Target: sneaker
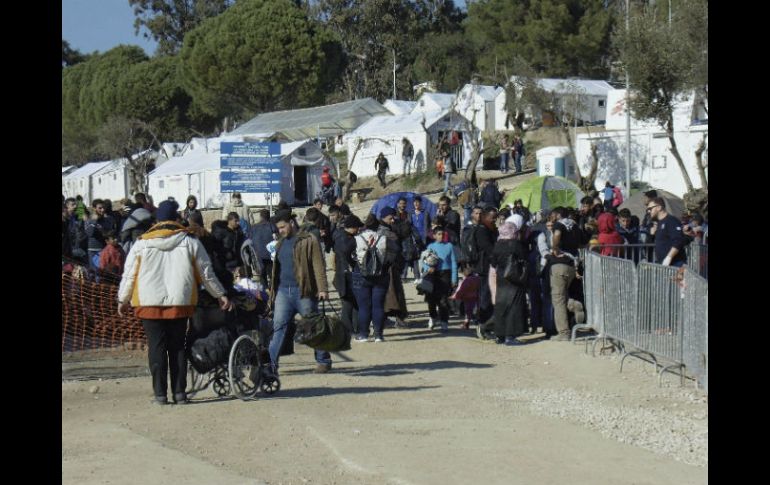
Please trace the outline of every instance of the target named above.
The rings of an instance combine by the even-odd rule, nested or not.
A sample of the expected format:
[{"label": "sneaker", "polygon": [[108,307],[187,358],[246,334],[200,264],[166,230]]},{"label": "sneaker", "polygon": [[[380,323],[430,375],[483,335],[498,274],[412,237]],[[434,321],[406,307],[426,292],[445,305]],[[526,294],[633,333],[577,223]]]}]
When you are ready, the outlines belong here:
[{"label": "sneaker", "polygon": [[322,364],[318,363],[314,371],[314,373],[319,374],[327,373],[331,371],[332,367],[331,368],[331,364]]},{"label": "sneaker", "polygon": [[549,340],[553,341],[570,341],[571,337],[569,333],[560,333]]},{"label": "sneaker", "polygon": [[384,342],[384,337],[382,336],[378,336],[380,337],[375,337],[374,342],[376,343],[380,342]]},{"label": "sneaker", "polygon": [[524,345],[524,343],[518,339],[516,338],[507,337],[505,340],[504,344],[508,346],[519,346]]},{"label": "sneaker", "polygon": [[174,395],[174,400],[173,400],[175,404],[189,404],[190,402],[185,393],[178,393]]},{"label": "sneaker", "polygon": [[430,318],[428,322],[428,329],[431,330],[434,328],[434,322],[432,318]]},{"label": "sneaker", "polygon": [[166,405],[168,404],[168,400],[166,396],[155,396],[155,397],[152,402],[155,404],[160,405]]},{"label": "sneaker", "polygon": [[357,336],[355,339],[355,342],[368,342],[368,338],[366,337]]}]

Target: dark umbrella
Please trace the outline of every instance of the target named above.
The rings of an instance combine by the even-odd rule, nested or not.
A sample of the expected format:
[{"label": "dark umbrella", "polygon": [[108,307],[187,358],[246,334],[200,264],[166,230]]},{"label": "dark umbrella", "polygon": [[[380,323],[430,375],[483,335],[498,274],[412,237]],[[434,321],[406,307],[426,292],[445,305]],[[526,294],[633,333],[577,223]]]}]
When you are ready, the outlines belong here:
[{"label": "dark umbrella", "polygon": [[[666,211],[675,217],[681,219],[685,211],[685,206],[683,200],[675,195],[663,190],[656,189],[659,197],[663,198],[666,204]],[[620,209],[628,208],[632,214],[643,220],[646,208],[642,200],[643,196],[643,192],[638,192],[627,199],[617,208]]]}]

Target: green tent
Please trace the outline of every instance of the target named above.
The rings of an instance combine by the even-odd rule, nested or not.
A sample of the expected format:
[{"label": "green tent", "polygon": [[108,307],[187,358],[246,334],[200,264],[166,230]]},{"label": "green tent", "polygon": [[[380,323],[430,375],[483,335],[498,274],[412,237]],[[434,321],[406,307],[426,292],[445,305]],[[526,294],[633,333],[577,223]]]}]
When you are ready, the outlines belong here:
[{"label": "green tent", "polygon": [[502,207],[513,206],[515,200],[522,199],[523,205],[533,212],[543,209],[550,209],[561,206],[565,207],[578,208],[584,194],[577,185],[565,178],[557,176],[541,176],[526,181],[508,192],[502,202]]}]

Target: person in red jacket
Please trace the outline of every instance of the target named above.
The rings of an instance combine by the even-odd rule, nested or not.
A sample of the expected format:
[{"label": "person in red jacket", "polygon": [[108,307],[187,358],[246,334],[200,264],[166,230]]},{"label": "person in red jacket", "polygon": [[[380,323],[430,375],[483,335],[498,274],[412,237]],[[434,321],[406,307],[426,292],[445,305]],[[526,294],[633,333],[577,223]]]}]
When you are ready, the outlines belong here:
[{"label": "person in red jacket", "polygon": [[321,176],[321,180],[323,188],[329,188],[333,185],[334,181],[334,179],[330,173],[330,169],[327,165],[323,167],[323,172]]},{"label": "person in red jacket", "polygon": [[[618,232],[616,226],[616,216],[609,212],[604,212],[599,215],[597,222],[599,232],[598,239],[600,245],[610,245],[624,244],[624,239]],[[606,256],[613,256],[618,257],[621,253],[622,248],[616,247],[602,247],[601,251],[601,255]]]},{"label": "person in red jacket", "polygon": [[104,234],[106,244],[100,254],[99,265],[100,270],[121,275],[123,271],[125,260],[125,253],[118,242],[116,232],[112,230],[107,230]]}]

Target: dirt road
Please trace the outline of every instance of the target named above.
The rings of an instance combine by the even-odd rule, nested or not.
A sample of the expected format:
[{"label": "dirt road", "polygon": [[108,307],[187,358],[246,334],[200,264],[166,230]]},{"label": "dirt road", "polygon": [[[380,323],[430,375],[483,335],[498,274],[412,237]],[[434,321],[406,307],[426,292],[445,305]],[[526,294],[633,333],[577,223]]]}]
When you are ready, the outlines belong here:
[{"label": "dirt road", "polygon": [[[584,353],[582,345],[538,340],[537,333],[525,347],[506,347],[474,339],[472,330],[462,330],[454,321],[447,336],[426,329],[426,307],[408,285],[412,328],[387,330],[385,343],[353,343],[353,350],[335,356],[334,372],[316,376],[311,350],[297,345],[298,353],[282,360],[282,391],[275,397],[246,402],[232,399],[219,400],[209,392],[189,406],[152,406],[150,377],[115,377],[146,373],[146,357],[138,352],[109,360],[63,364],[62,401],[62,468],[64,484],[326,484],[562,484],[702,484],[707,482],[707,406],[704,396],[689,383],[681,389],[675,376],[665,378],[660,389],[650,364],[629,358],[621,375],[617,357],[592,357]],[[109,376],[103,380],[66,380],[82,375]]]}]

